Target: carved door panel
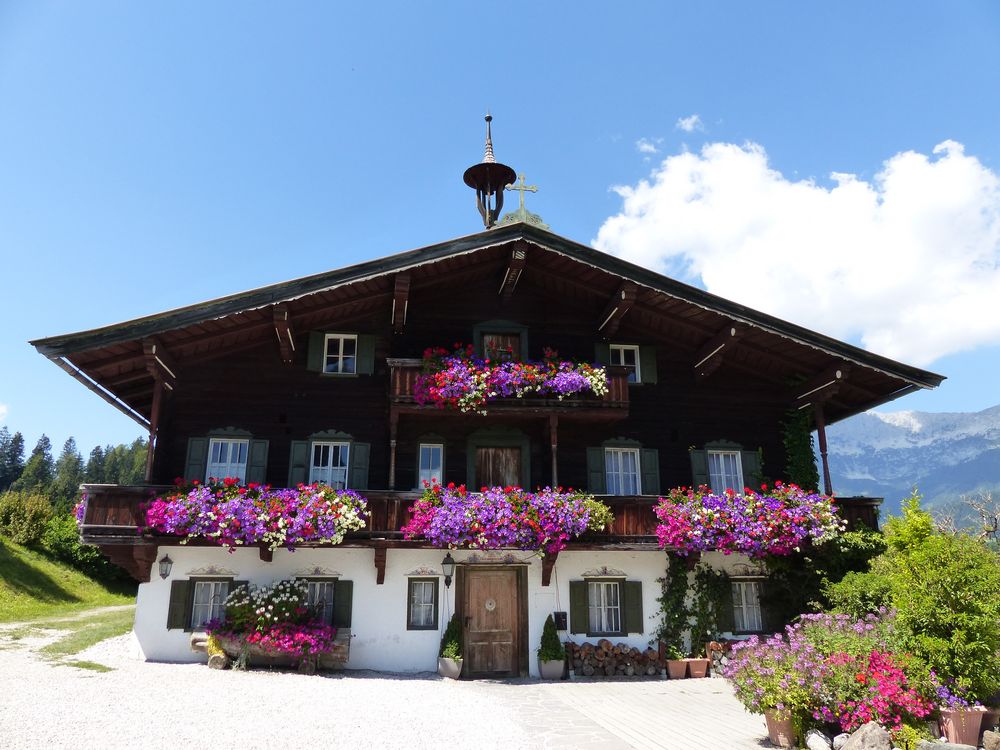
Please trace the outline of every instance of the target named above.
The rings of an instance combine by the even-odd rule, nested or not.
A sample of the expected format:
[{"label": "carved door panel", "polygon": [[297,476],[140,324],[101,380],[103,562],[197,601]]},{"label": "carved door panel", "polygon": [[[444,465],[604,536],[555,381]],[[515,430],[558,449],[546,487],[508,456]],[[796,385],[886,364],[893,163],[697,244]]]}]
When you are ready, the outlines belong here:
[{"label": "carved door panel", "polygon": [[466,571],[466,598],[464,610],[466,623],[466,647],[467,675],[482,677],[512,676],[518,673],[517,657],[518,643],[517,573],[515,569],[492,570],[478,570],[471,568]]},{"label": "carved door panel", "polygon": [[521,449],[517,447],[481,447],[476,449],[476,481],[479,487],[508,486],[520,486],[521,460]]}]

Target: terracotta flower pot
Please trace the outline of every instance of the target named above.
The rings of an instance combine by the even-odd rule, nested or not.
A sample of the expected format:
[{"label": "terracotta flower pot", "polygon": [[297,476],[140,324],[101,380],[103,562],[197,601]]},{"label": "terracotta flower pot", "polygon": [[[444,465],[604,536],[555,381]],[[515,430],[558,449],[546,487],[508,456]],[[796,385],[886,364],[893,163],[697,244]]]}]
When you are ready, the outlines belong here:
[{"label": "terracotta flower pot", "polygon": [[981,726],[985,713],[982,707],[976,708],[941,709],[941,727],[942,733],[949,742],[957,744],[964,744],[978,747]]},{"label": "terracotta flower pot", "polygon": [[770,742],[777,747],[786,748],[795,748],[795,743],[794,731],[790,712],[786,710],[781,711],[774,709],[765,710],[765,719]]},{"label": "terracotta flower pot", "polygon": [[462,671],[463,659],[454,659],[443,657],[438,657],[438,672],[440,676],[452,679],[458,679]]},{"label": "terracotta flower pot", "polygon": [[687,669],[688,665],[686,660],[682,659],[668,659],[666,662],[668,675],[670,679],[684,679],[687,675]]},{"label": "terracotta flower pot", "polygon": [[692,658],[686,660],[688,667],[688,673],[691,678],[703,678],[707,677],[710,664],[710,660],[706,658]]}]

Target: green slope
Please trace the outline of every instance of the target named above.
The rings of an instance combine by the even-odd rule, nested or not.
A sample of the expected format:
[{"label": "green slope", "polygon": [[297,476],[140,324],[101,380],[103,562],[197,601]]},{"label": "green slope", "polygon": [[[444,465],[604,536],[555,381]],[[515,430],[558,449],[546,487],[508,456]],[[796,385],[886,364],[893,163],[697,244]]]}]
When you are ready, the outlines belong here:
[{"label": "green slope", "polygon": [[0,537],[0,622],[22,621],[71,613],[93,607],[128,604],[134,604],[135,594],[124,589],[112,590],[68,566]]}]

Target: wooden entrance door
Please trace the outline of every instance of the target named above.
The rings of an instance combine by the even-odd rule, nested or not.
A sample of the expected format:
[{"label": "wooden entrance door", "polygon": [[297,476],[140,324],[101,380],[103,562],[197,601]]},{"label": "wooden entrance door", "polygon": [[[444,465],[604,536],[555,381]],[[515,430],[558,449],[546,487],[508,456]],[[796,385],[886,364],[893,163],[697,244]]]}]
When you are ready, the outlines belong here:
[{"label": "wooden entrance door", "polygon": [[517,447],[478,447],[476,451],[476,481],[479,487],[488,487],[499,486],[504,487],[521,485],[521,449]]},{"label": "wooden entrance door", "polygon": [[465,591],[464,612],[466,625],[465,646],[466,674],[473,677],[497,677],[518,675],[520,670],[519,660],[520,644],[517,572],[514,568],[500,569],[477,569],[469,567],[465,572]]}]

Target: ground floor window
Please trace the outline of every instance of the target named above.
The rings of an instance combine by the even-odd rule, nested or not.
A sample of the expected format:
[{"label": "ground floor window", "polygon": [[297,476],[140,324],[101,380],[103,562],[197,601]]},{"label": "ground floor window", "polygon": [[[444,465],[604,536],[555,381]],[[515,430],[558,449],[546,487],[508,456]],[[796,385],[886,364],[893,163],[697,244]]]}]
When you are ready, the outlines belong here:
[{"label": "ground floor window", "polygon": [[309,482],[326,484],[335,489],[343,489],[347,488],[350,444],[346,442],[312,442],[312,458],[310,466]]},{"label": "ground floor window", "polygon": [[190,623],[190,629],[197,630],[202,628],[210,621],[223,618],[224,612],[224,604],[229,592],[230,580],[192,580],[193,590]]},{"label": "ground floor window", "polygon": [[332,624],[333,619],[336,583],[336,579],[315,579],[307,581],[308,589],[307,603],[313,617],[324,624]]},{"label": "ground floor window", "polygon": [[438,626],[438,578],[409,578],[408,583],[407,630],[436,630]]},{"label": "ground floor window", "polygon": [[589,632],[597,634],[615,634],[621,632],[621,584],[616,581],[589,581],[588,589]]},{"label": "ground floor window", "polygon": [[241,484],[245,482],[248,455],[249,451],[249,439],[232,439],[212,438],[209,443],[208,458],[206,474],[204,481],[214,478],[219,480],[232,477],[238,479]]},{"label": "ground floor window", "polygon": [[734,632],[760,632],[763,628],[759,597],[760,588],[758,580],[735,580],[731,582],[733,600]]}]

